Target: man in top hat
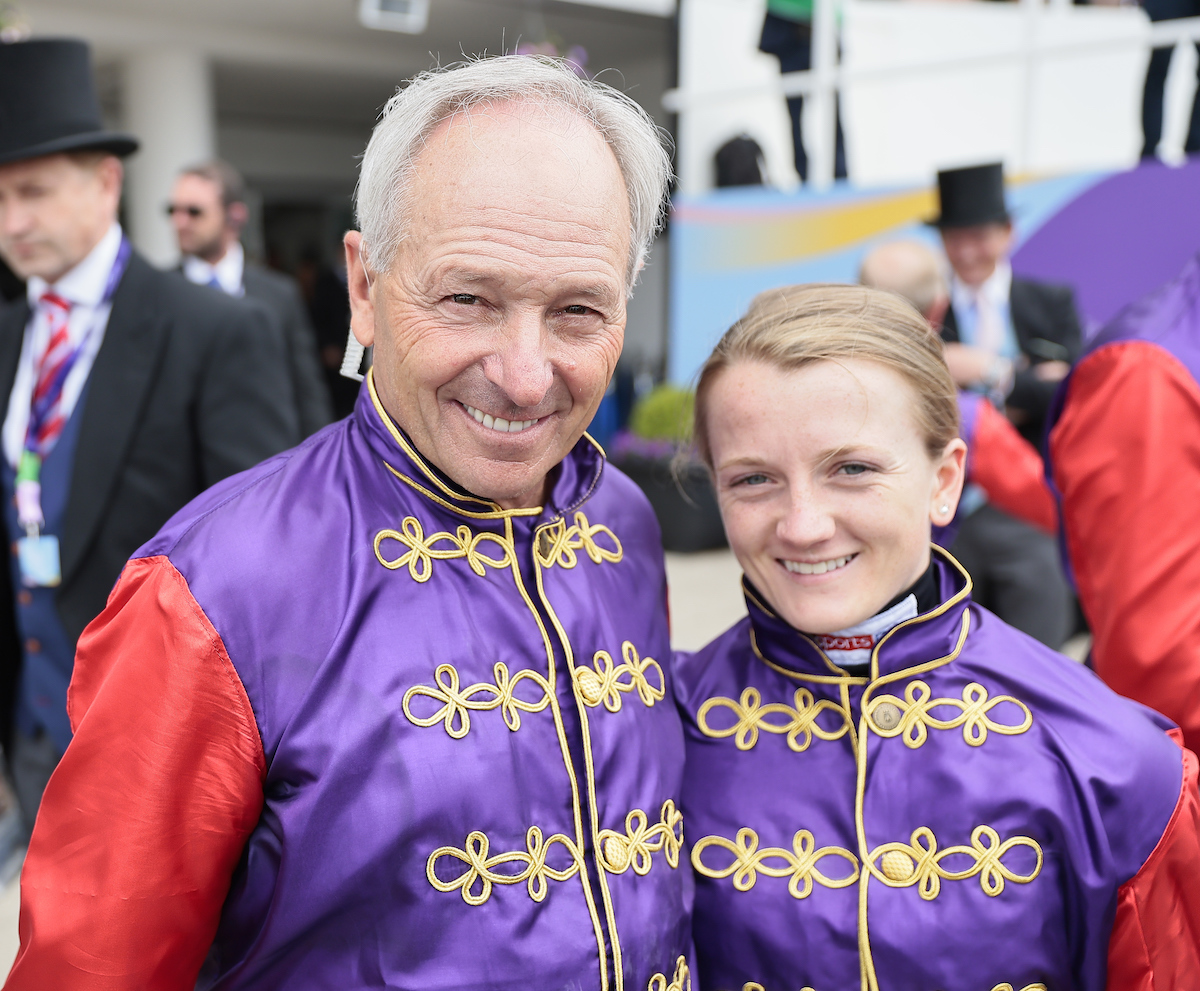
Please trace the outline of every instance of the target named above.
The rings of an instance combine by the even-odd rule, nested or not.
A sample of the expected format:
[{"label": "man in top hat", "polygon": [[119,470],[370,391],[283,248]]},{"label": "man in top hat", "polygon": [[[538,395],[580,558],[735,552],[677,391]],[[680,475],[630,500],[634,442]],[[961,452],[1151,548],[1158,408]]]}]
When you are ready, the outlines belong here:
[{"label": "man in top hat", "polygon": [[657,226],[670,166],[653,120],[624,95],[555,61],[507,55],[421,75],[391,99],[362,158],[355,230],[345,236],[354,334],[375,356],[354,413],[292,451],[215,487],[179,514],[128,563],[105,611],[81,639],[70,699],[75,737],[47,791],[22,874],[21,947],[8,990],[267,988],[679,991],[689,985],[691,876],[682,847],[683,732],[673,699],[660,532],[647,499],[583,432],[602,399],[620,353],[628,298]]},{"label": "man in top hat", "polygon": [[185,503],[211,484],[278,452],[298,439],[279,334],[243,304],[154,269],[132,249],[117,220],[124,157],[137,149],[136,138],[103,129],[85,44],[67,39],[0,44],[0,255],[27,284],[26,299],[0,312],[0,393],[7,398],[2,431],[5,522],[12,552],[9,567],[0,571],[0,720],[22,813],[30,827],[46,782],[72,737],[66,702],[77,640],[87,624],[98,615],[127,557]]},{"label": "man in top hat", "polygon": [[[1057,386],[1078,354],[1082,338],[1071,289],[1014,276],[1008,258],[1012,243],[1012,221],[1005,201],[1002,165],[998,163],[938,172],[941,215],[931,223],[939,228],[950,268],[950,304],[941,327],[948,365],[959,387],[981,396],[1006,413],[1026,439],[1040,449],[1045,416]],[[951,550],[974,577],[976,599],[1016,627],[1057,650],[1073,630],[1074,608],[1053,537],[991,504],[981,486],[968,484],[960,504],[961,524]]]},{"label": "man in top hat", "polygon": [[240,174],[227,162],[215,160],[186,168],[176,179],[168,210],[182,256],[182,272],[190,281],[257,303],[279,327],[288,350],[290,378],[302,437],[306,437],[328,424],[332,418],[330,398],[318,361],[315,335],[295,280],[247,259],[239,237],[248,217],[244,183]]},{"label": "man in top hat", "polygon": [[950,281],[951,305],[941,330],[951,371],[960,386],[993,396],[1028,441],[1040,447],[1046,414],[1057,386],[1079,355],[1081,344],[1080,326],[1071,288],[1014,276],[1009,259],[1013,236],[1012,221],[1005,201],[1003,167],[997,163],[938,172],[940,215],[932,222],[939,230],[952,272]]}]

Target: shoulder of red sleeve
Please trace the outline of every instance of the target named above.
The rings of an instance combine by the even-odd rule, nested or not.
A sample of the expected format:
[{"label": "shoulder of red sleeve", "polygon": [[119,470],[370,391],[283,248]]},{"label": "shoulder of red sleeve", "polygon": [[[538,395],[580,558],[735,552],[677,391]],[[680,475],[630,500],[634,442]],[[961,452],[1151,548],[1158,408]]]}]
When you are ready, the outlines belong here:
[{"label": "shoulder of red sleeve", "polygon": [[[1195,881],[1200,872],[1200,796],[1197,792],[1197,757],[1188,750],[1182,750],[1183,773],[1177,804],[1164,832],[1138,873],[1119,889],[1114,923],[1109,943],[1107,988],[1111,991],[1154,991],[1165,988],[1200,988],[1200,888]],[[1178,730],[1171,733],[1178,743]]]}]

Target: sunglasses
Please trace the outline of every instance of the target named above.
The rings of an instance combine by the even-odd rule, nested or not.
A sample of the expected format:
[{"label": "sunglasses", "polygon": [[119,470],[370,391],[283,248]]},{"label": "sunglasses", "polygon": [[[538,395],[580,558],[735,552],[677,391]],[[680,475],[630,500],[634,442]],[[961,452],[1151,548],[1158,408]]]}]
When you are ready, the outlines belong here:
[{"label": "sunglasses", "polygon": [[203,208],[195,206],[185,206],[173,204],[168,204],[165,209],[166,214],[171,217],[178,213],[182,213],[193,219],[200,217],[206,212]]}]

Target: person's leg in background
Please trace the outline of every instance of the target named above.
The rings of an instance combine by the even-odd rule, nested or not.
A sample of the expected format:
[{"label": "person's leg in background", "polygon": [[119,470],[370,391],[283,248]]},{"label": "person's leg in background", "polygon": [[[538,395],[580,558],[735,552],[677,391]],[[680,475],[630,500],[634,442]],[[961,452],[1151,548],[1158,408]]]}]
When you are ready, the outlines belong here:
[{"label": "person's leg in background", "polygon": [[[1143,95],[1142,117],[1144,140],[1141,156],[1145,158],[1154,156],[1162,135],[1164,90],[1173,48],[1159,48],[1152,51],[1147,73]],[[1200,15],[1200,0],[1142,0],[1142,4],[1151,21],[1169,20]],[[1200,103],[1200,93],[1194,107],[1185,151],[1200,151],[1200,120],[1197,116],[1197,107]]]},{"label": "person's leg in background", "polygon": [[1062,571],[1054,538],[990,505],[985,505],[965,520],[950,551],[975,579],[977,573],[986,578],[973,598],[1008,623],[1054,649],[1060,649],[1072,632],[1073,618],[1071,592]]},{"label": "person's leg in background", "polygon": [[[775,56],[779,60],[781,73],[805,71],[811,67],[811,25],[781,17],[769,12],[765,16],[759,47],[762,52]],[[803,142],[802,123],[803,97],[789,97],[786,102],[792,125],[795,167],[802,181],[807,181],[807,157]]]},{"label": "person's leg in background", "polygon": [[20,810],[26,841],[31,834],[42,795],[48,782],[62,755],[49,734],[39,729],[35,736],[29,736],[20,730],[16,730],[11,765],[13,784]]}]

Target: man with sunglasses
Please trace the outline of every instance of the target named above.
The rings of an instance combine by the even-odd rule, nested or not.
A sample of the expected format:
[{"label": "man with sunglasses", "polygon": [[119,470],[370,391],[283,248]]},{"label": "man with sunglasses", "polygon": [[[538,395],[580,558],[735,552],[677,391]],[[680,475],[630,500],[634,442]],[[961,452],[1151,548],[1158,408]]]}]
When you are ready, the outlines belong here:
[{"label": "man with sunglasses", "polygon": [[0,467],[10,567],[0,569],[0,728],[27,830],[31,829],[45,785],[72,737],[65,700],[79,634],[101,610],[127,558],[174,513],[206,487],[294,444],[299,438],[279,331],[244,303],[193,286],[178,275],[155,270],[132,249],[117,219],[124,158],[139,147],[133,136],[105,131],[94,91],[87,45],[73,40],[37,40],[0,45],[0,256],[27,286],[26,297],[0,312],[0,395],[6,396]]},{"label": "man with sunglasses", "polygon": [[330,398],[318,361],[315,337],[304,303],[293,279],[248,260],[240,242],[240,233],[248,218],[243,179],[229,163],[215,160],[184,169],[177,178],[167,210],[183,257],[181,270],[191,282],[217,289],[235,297],[243,297],[260,306],[279,327],[288,353],[288,366],[301,435],[305,438],[332,421]]}]

